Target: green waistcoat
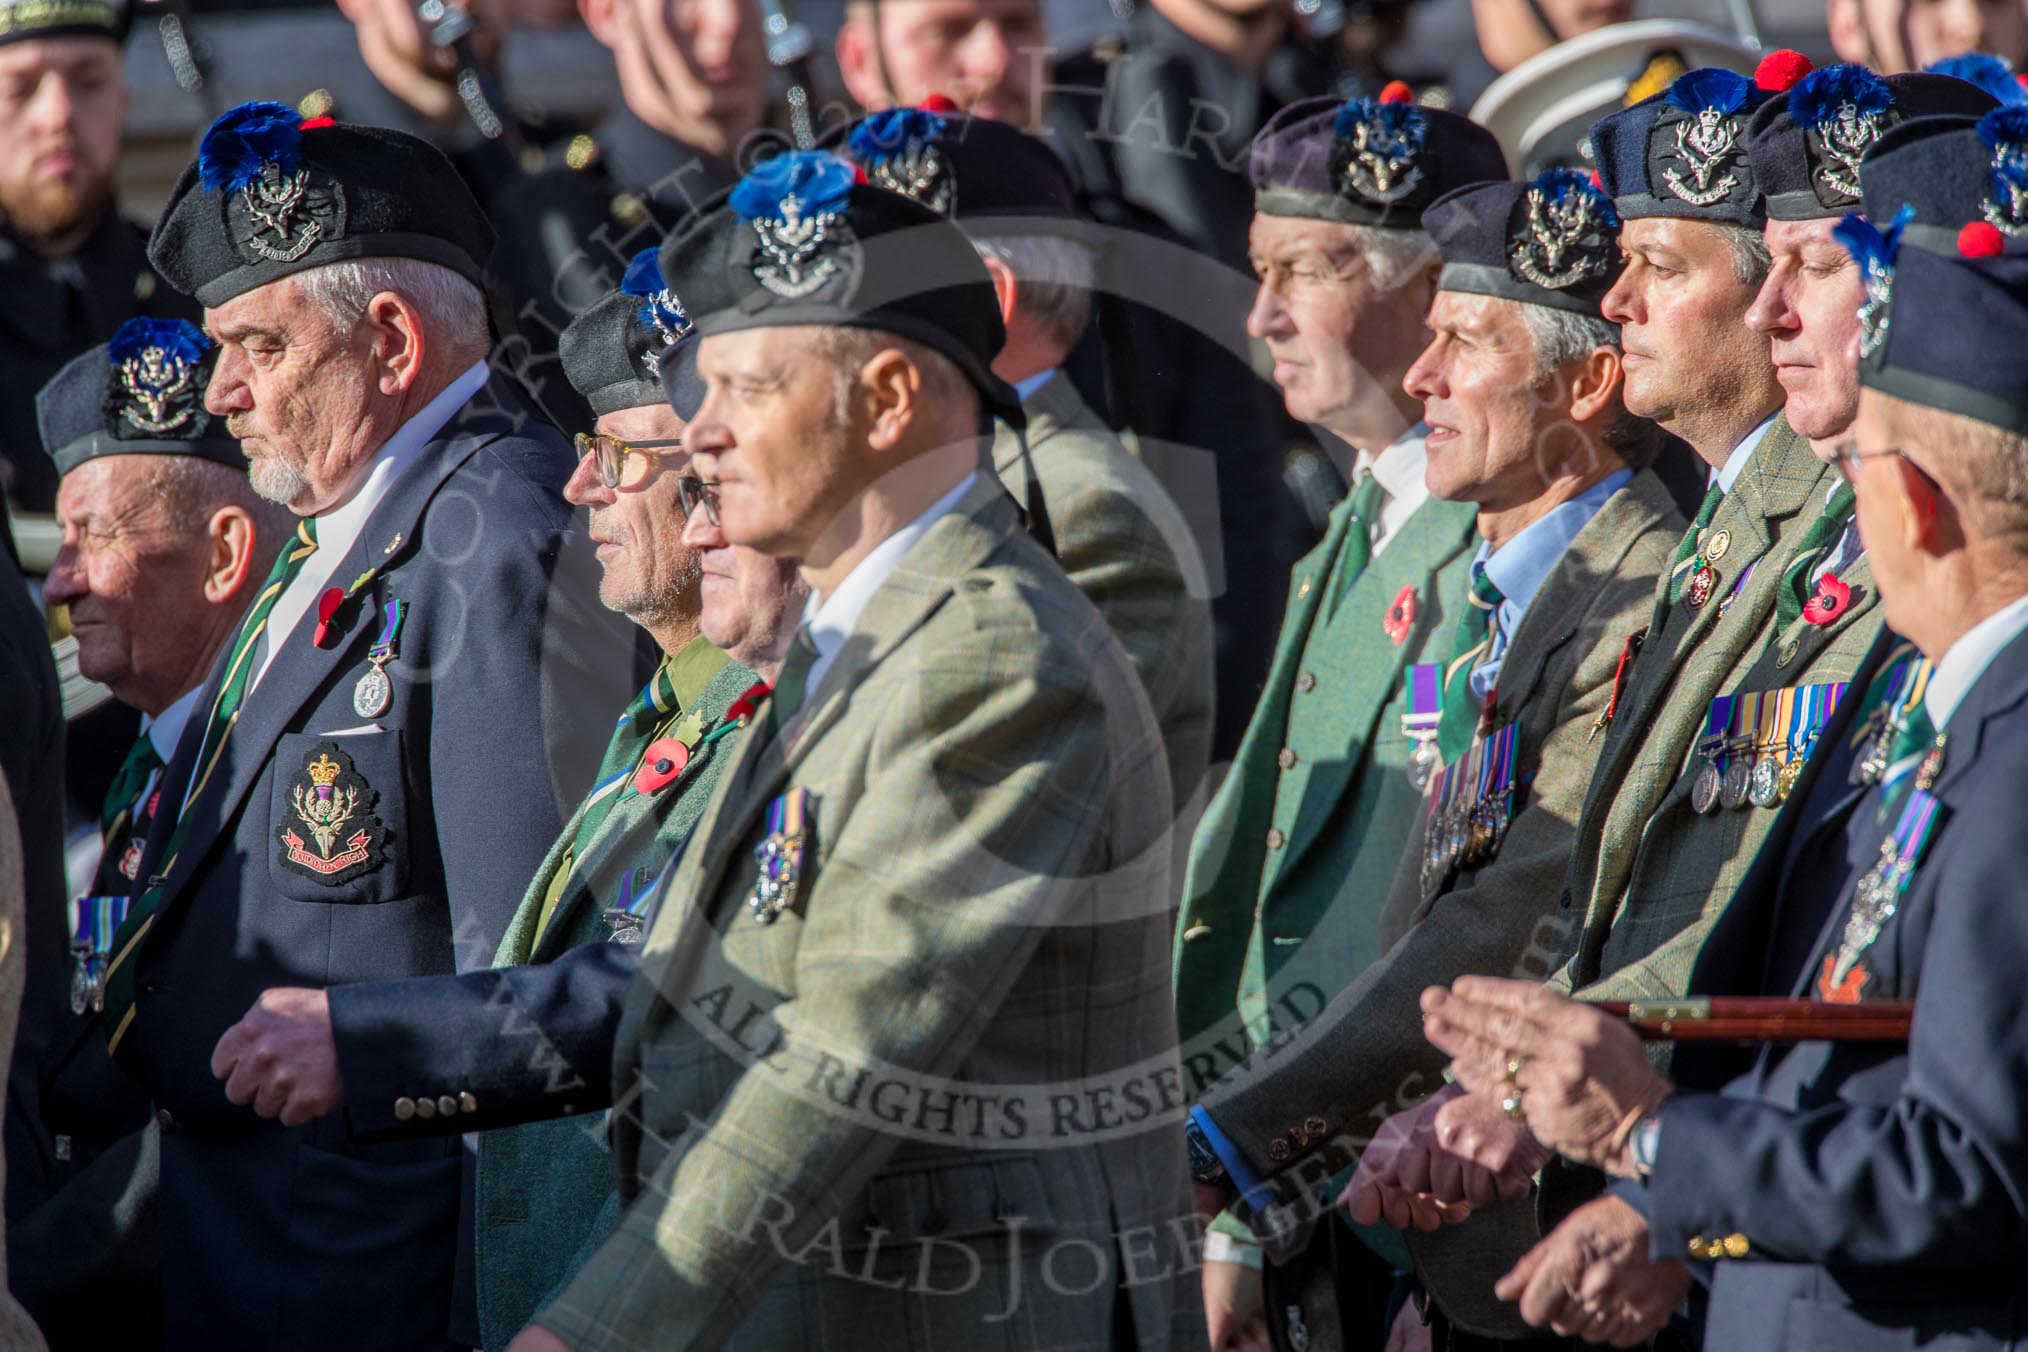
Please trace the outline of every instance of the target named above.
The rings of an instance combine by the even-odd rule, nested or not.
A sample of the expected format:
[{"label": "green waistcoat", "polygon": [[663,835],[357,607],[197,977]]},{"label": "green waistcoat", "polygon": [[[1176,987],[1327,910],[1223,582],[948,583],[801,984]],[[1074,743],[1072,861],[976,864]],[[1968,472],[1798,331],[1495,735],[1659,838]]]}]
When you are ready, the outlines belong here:
[{"label": "green waistcoat", "polygon": [[1326,593],[1350,527],[1349,498],[1335,509],[1324,541],[1297,565],[1269,679],[1232,766],[1192,840],[1175,952],[1175,979],[1188,1091],[1192,1098],[1271,1032],[1309,1019],[1379,954],[1378,917],[1420,806],[1405,772],[1412,745],[1401,729],[1406,669],[1412,663],[1443,660],[1463,597],[1476,533],[1473,504],[1425,501],[1334,605]]},{"label": "green waistcoat", "polygon": [[[505,1347],[551,1293],[572,1276],[617,1214],[616,1208],[601,1209],[615,1190],[615,1169],[600,1117],[536,1123],[486,1132],[478,1138],[475,1251],[482,1344],[490,1352]],[[603,918],[622,878],[633,870],[644,887],[680,849],[709,801],[740,733],[699,745],[680,777],[661,793],[631,795],[614,805],[582,858],[575,860],[546,927],[540,917],[576,835],[584,807],[572,816],[529,884],[495,960],[500,966],[548,961],[582,943],[607,941],[610,932]],[[759,679],[751,670],[726,658],[722,663],[682,663],[674,674],[681,713],[696,715],[707,732],[721,726],[728,708]]]}]

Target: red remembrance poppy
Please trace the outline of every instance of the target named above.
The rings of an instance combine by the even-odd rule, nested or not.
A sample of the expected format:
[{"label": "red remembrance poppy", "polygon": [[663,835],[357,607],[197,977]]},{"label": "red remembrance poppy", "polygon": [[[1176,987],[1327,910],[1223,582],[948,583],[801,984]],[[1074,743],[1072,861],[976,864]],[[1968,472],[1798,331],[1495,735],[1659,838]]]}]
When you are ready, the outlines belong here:
[{"label": "red remembrance poppy", "polygon": [[1843,615],[1850,605],[1851,587],[1832,576],[1827,576],[1820,581],[1817,593],[1805,604],[1802,614],[1809,623],[1819,626],[1827,625]]},{"label": "red remembrance poppy", "polygon": [[1418,611],[1418,600],[1414,587],[1405,585],[1393,602],[1383,620],[1384,631],[1394,644],[1399,645],[1405,642],[1414,626]]},{"label": "red remembrance poppy", "polygon": [[634,791],[644,795],[653,794],[679,778],[690,758],[690,749],[676,738],[662,738],[649,745],[633,782]]},{"label": "red remembrance poppy", "polygon": [[750,687],[728,707],[724,715],[725,720],[737,723],[751,718],[757,710],[759,703],[771,694],[771,686],[765,682],[757,682]]},{"label": "red remembrance poppy", "polygon": [[320,595],[317,604],[317,623],[312,636],[313,644],[320,649],[326,647],[330,637],[330,623],[345,599],[345,593],[337,588],[329,588]]}]

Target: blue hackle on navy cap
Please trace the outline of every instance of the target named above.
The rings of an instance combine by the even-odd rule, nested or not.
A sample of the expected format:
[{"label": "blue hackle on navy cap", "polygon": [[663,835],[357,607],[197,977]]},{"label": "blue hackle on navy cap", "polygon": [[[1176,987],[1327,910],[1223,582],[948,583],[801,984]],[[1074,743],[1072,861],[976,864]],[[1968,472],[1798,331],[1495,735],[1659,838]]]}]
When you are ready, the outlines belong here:
[{"label": "blue hackle on navy cap", "polygon": [[1846,214],[1833,229],[1833,235],[1865,273],[1892,275],[1898,254],[1902,232],[1915,215],[1913,207],[1903,205],[1883,230],[1862,214],[1855,212]]},{"label": "blue hackle on navy cap", "polygon": [[272,101],[256,101],[240,104],[219,117],[202,138],[198,156],[199,177],[204,188],[216,192],[232,192],[256,180],[267,162],[273,162],[285,176],[293,174],[300,165],[301,115],[288,105]]},{"label": "blue hackle on navy cap", "polygon": [[1587,198],[1601,225],[1608,230],[1617,230],[1622,224],[1610,197],[1593,184],[1590,174],[1567,168],[1552,168],[1538,175],[1532,185],[1542,190],[1554,203],[1561,205],[1573,193]]},{"label": "blue hackle on navy cap", "polygon": [[1844,64],[1818,70],[1803,78],[1789,94],[1789,112],[1797,122],[1814,129],[1820,129],[1838,120],[1849,105],[1856,117],[1884,113],[1894,105],[1892,88],[1875,73],[1860,65]]},{"label": "blue hackle on navy cap", "polygon": [[910,144],[927,142],[943,135],[950,124],[937,113],[917,108],[901,107],[870,115],[854,127],[848,139],[849,152],[860,160],[878,162],[904,152]]},{"label": "blue hackle on navy cap", "polygon": [[1419,148],[1426,138],[1428,118],[1416,103],[1406,101],[1388,102],[1372,98],[1355,98],[1347,101],[1339,110],[1334,121],[1334,135],[1348,138],[1361,123],[1377,123],[1390,133]]},{"label": "blue hackle on navy cap", "polygon": [[779,219],[784,215],[783,204],[792,197],[796,200],[800,216],[807,217],[845,210],[851,189],[858,181],[858,169],[848,161],[828,152],[791,150],[756,166],[732,191],[727,202],[742,220]]},{"label": "blue hackle on navy cap", "polygon": [[138,357],[149,348],[159,348],[175,358],[194,366],[200,362],[213,343],[200,328],[186,320],[137,317],[123,322],[115,331],[107,345],[107,362],[116,367],[128,360]]},{"label": "blue hackle on navy cap", "polygon": [[2010,65],[2001,58],[1984,52],[1971,52],[1936,61],[1924,69],[1928,73],[1948,76],[1971,84],[1983,90],[2005,106],[2028,105],[2028,89],[2023,88]]},{"label": "blue hackle on navy cap", "polygon": [[666,330],[679,336],[690,330],[691,322],[674,292],[666,286],[659,264],[659,245],[640,250],[630,261],[623,277],[620,289],[625,294],[643,299],[646,303],[639,308],[639,316],[643,324],[657,331]]},{"label": "blue hackle on navy cap", "polygon": [[1692,114],[1711,108],[1727,114],[1740,110],[1753,88],[1752,80],[1735,72],[1717,67],[1705,67],[1688,72],[1673,82],[1665,94],[1666,103]]}]

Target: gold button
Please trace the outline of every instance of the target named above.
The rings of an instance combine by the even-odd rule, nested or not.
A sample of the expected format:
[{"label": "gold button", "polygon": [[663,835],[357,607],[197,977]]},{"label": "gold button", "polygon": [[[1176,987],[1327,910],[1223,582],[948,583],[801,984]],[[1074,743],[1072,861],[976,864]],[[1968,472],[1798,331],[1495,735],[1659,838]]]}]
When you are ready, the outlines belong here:
[{"label": "gold button", "polygon": [[1311,692],[1316,686],[1317,682],[1313,673],[1306,671],[1299,674],[1296,681],[1296,689],[1300,692]]},{"label": "gold button", "polygon": [[586,134],[579,134],[571,138],[567,146],[564,157],[566,165],[573,170],[582,170],[590,165],[596,157],[598,147],[593,138]]},{"label": "gold button", "polygon": [[433,1118],[437,1110],[436,1104],[434,1100],[424,1097],[415,1101],[415,1113],[417,1117],[426,1120]]},{"label": "gold button", "polygon": [[1194,942],[1210,935],[1214,931],[1207,925],[1199,923],[1188,927],[1183,933],[1183,940],[1187,943]]},{"label": "gold button", "polygon": [[1306,577],[1300,581],[1297,593],[1298,599],[1300,599],[1307,596],[1312,587],[1312,582],[1310,578]]},{"label": "gold button", "polygon": [[469,1090],[459,1094],[459,1103],[462,1111],[469,1115],[478,1112],[478,1105],[475,1097]]},{"label": "gold button", "polygon": [[1693,1236],[1688,1242],[1687,1246],[1690,1257],[1697,1260],[1707,1260],[1715,1256],[1715,1245],[1707,1241],[1701,1236]]},{"label": "gold button", "polygon": [[1710,532],[1701,551],[1708,562],[1716,562],[1724,557],[1729,549],[1730,540],[1729,531],[1721,529]]},{"label": "gold button", "polygon": [[1285,747],[1278,752],[1277,761],[1280,768],[1285,771],[1292,769],[1298,762],[1298,755],[1291,748]]},{"label": "gold button", "polygon": [[628,227],[636,227],[645,222],[648,214],[644,201],[638,196],[632,193],[622,192],[611,199],[610,210],[615,220]]},{"label": "gold button", "polygon": [[1277,1138],[1268,1142],[1267,1153],[1272,1161],[1279,1162],[1287,1160],[1292,1152],[1289,1144],[1285,1139]]},{"label": "gold button", "polygon": [[394,1115],[398,1121],[407,1121],[413,1118],[417,1112],[417,1105],[414,1099],[403,1095],[395,1100],[393,1108]]},{"label": "gold button", "polygon": [[1741,1259],[1746,1257],[1750,1251],[1749,1242],[1743,1234],[1736,1233],[1726,1236],[1722,1242],[1722,1246],[1725,1256],[1735,1259]]},{"label": "gold button", "polygon": [[1266,844],[1270,850],[1279,850],[1285,845],[1285,836],[1279,828],[1270,828],[1266,837]]},{"label": "gold button", "polygon": [[447,1094],[440,1097],[437,1101],[438,1113],[447,1117],[455,1116],[459,1108],[458,1098]]}]

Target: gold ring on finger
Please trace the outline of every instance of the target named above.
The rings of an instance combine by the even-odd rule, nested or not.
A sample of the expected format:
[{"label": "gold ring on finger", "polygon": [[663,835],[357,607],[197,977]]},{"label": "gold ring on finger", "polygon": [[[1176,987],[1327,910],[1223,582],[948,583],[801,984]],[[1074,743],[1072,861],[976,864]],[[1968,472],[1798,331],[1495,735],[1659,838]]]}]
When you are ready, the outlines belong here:
[{"label": "gold ring on finger", "polygon": [[1522,1091],[1516,1085],[1512,1092],[1502,1099],[1500,1106],[1502,1110],[1510,1119],[1523,1120],[1526,1115]]}]

